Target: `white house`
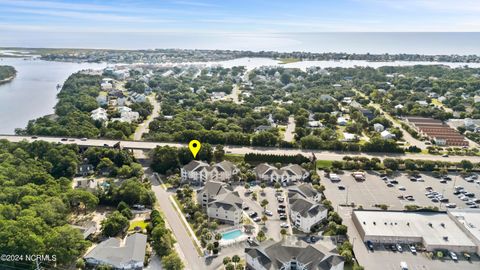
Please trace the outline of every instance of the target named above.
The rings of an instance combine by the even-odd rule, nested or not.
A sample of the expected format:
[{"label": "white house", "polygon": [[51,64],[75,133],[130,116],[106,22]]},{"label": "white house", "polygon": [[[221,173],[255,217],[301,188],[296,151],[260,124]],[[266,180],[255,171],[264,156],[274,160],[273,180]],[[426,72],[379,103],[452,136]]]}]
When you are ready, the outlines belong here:
[{"label": "white house", "polygon": [[309,172],[297,164],[290,164],[279,169],[271,165],[266,163],[262,163],[255,167],[254,171],[258,180],[268,181],[281,183],[285,185],[290,184],[290,183],[307,179],[309,176]]},{"label": "white house", "polygon": [[126,106],[120,106],[116,108],[118,109],[117,110],[120,114],[124,112],[131,112],[132,110],[132,109]]},{"label": "white house", "polygon": [[122,112],[121,115],[121,121],[123,122],[127,122],[129,123],[134,122],[138,120],[140,116],[138,112],[135,112],[132,111],[128,112]]},{"label": "white house", "polygon": [[242,223],[243,219],[243,200],[239,196],[237,192],[228,192],[216,196],[213,202],[208,203],[206,211],[208,217],[216,219],[221,223],[225,223],[233,225],[237,225]]},{"label": "white house", "polygon": [[345,126],[347,124],[347,120],[343,117],[338,117],[337,122],[337,124],[341,126]]},{"label": "white house", "polygon": [[193,182],[197,184],[202,184],[208,181],[221,181],[225,182],[230,180],[233,176],[238,174],[240,172],[238,168],[232,163],[228,161],[223,161],[212,166],[202,161],[193,160],[181,168],[181,178],[184,182],[188,181]]},{"label": "white house", "polygon": [[112,89],[113,87],[113,85],[111,83],[107,82],[102,82],[101,84],[101,88],[103,91],[107,91]]},{"label": "white house", "polygon": [[100,107],[91,112],[91,118],[96,121],[108,121],[108,115],[105,109],[104,109]]},{"label": "white house", "polygon": [[381,132],[385,130],[384,126],[383,125],[379,123],[375,123],[373,126],[375,131],[377,132]]},{"label": "white house", "polygon": [[312,227],[318,224],[327,218],[328,209],[321,204],[313,201],[302,196],[301,194],[293,192],[289,194],[288,200],[290,205],[289,209],[292,226],[303,232],[307,233],[311,232]]},{"label": "white house", "polygon": [[405,107],[401,104],[399,104],[393,107],[396,109],[402,109]]},{"label": "white house", "polygon": [[415,102],[421,106],[425,107],[429,105],[427,101],[423,100],[420,100]]},{"label": "white house", "polygon": [[395,139],[395,135],[388,131],[389,130],[384,130],[384,131],[380,133],[380,134],[383,140],[384,139]]},{"label": "white house", "polygon": [[309,121],[307,125],[308,125],[309,128],[319,128],[323,127],[323,124],[319,121]]},{"label": "white house", "polygon": [[233,188],[228,184],[223,182],[213,181],[209,181],[205,183],[204,187],[198,190],[196,198],[197,198],[197,203],[203,207],[206,207],[210,202],[214,201],[217,196],[233,191]]},{"label": "white house", "polygon": [[95,267],[101,265],[106,265],[110,266],[114,269],[119,269],[123,270],[130,269],[143,269],[143,266],[145,258],[145,252],[147,244],[147,237],[145,234],[137,233],[126,237],[125,242],[117,238],[110,238],[102,242],[87,253],[84,257],[87,265]]},{"label": "white house", "polygon": [[342,140],[345,141],[354,141],[358,139],[357,136],[357,135],[351,133],[345,132],[343,132],[344,139]]}]

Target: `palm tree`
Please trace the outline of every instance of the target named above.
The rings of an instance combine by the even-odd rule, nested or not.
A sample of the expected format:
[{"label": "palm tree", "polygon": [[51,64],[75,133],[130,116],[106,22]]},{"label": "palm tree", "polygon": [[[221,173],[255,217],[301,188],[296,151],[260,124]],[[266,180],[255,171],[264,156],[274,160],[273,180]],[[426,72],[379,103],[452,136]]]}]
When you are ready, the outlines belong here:
[{"label": "palm tree", "polygon": [[238,255],[234,255],[232,258],[232,262],[236,265],[234,266],[238,265],[236,264],[240,262],[240,257]]},{"label": "palm tree", "polygon": [[283,228],[280,230],[280,232],[282,236],[283,239],[287,234],[287,230]]},{"label": "palm tree", "polygon": [[206,249],[210,252],[208,253],[211,253],[214,247],[213,243],[208,243],[206,248],[208,248]]},{"label": "palm tree", "polygon": [[220,233],[216,233],[215,236],[215,240],[218,241],[222,239],[222,235]]},{"label": "palm tree", "polygon": [[261,202],[261,207],[263,207],[265,213],[266,207],[269,203],[270,202],[266,199],[263,199]]},{"label": "palm tree", "polygon": [[223,263],[225,265],[226,265],[230,263],[231,263],[232,259],[230,257],[226,256],[225,258],[224,256]]}]

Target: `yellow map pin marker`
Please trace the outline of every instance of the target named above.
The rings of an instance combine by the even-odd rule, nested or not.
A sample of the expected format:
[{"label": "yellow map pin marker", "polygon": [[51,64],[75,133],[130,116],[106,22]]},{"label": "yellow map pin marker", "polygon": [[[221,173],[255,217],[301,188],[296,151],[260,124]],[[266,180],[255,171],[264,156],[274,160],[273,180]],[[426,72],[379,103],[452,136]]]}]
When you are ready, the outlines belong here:
[{"label": "yellow map pin marker", "polygon": [[191,140],[189,144],[189,148],[192,153],[194,157],[195,159],[196,157],[196,156],[200,150],[201,146],[201,143],[197,140]]}]

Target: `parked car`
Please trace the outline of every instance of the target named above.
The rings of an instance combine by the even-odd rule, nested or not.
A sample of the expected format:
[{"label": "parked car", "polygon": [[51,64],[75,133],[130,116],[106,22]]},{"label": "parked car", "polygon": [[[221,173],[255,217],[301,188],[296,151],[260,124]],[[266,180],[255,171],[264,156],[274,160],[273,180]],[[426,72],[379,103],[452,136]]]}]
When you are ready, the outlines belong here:
[{"label": "parked car", "polygon": [[395,248],[398,250],[396,251],[403,252],[402,246],[401,245],[397,243],[395,246]]},{"label": "parked car", "polygon": [[345,186],[341,185],[339,185],[338,188],[340,190],[344,190],[347,188]]},{"label": "parked car", "polygon": [[282,228],[289,228],[289,225],[286,223],[281,223],[280,226]]},{"label": "parked car", "polygon": [[249,217],[253,218],[258,216],[258,213],[254,211],[253,211],[249,213]]},{"label": "parked car", "polygon": [[249,210],[249,206],[245,205],[244,207],[243,205],[243,210],[245,211]]},{"label": "parked car", "polygon": [[285,214],[280,214],[280,215],[279,219],[282,220],[287,220],[287,215]]},{"label": "parked car", "polygon": [[400,261],[400,266],[401,270],[408,270],[408,266],[406,262],[402,261],[401,263]]},{"label": "parked car", "polygon": [[445,206],[448,208],[456,208],[457,205],[454,203],[447,203]]},{"label": "parked car", "polygon": [[62,138],[61,141],[68,141],[68,139],[66,138]]},{"label": "parked car", "polygon": [[89,139],[85,138],[82,138],[79,140],[83,141],[87,141]]},{"label": "parked car", "polygon": [[369,239],[366,243],[368,248],[369,248],[369,250],[373,251],[374,249],[373,244]]},{"label": "parked car", "polygon": [[416,254],[417,252],[415,246],[411,245],[409,247],[411,252],[413,253],[411,254]]},{"label": "parked car", "polygon": [[31,139],[38,139],[38,136],[32,136]]},{"label": "parked car", "polygon": [[282,202],[284,202],[284,197],[280,196],[278,198],[277,196],[277,201],[281,203]]},{"label": "parked car", "polygon": [[400,186],[398,189],[402,191],[405,191],[407,189],[403,186]]},{"label": "parked car", "polygon": [[394,187],[394,184],[393,184],[389,182],[387,185],[387,187]]},{"label": "parked car", "polygon": [[281,204],[279,204],[278,208],[282,208],[284,209],[287,207],[285,205]]},{"label": "parked car", "polygon": [[284,208],[278,208],[277,211],[277,213],[285,213],[286,212]]},{"label": "parked car", "polygon": [[451,250],[449,253],[449,257],[450,256],[452,260],[457,261],[458,259],[457,255],[453,252]]},{"label": "parked car", "polygon": [[253,218],[253,221],[256,222],[260,222],[261,220],[261,218],[257,216]]},{"label": "parked car", "polygon": [[269,216],[273,216],[273,213],[269,210],[265,210],[265,215]]}]

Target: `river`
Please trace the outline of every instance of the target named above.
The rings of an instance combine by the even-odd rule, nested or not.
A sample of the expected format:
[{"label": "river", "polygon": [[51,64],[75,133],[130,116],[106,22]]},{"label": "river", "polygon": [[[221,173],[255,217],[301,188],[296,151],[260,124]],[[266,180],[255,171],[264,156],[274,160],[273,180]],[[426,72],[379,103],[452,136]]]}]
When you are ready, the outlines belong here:
[{"label": "river", "polygon": [[[71,74],[84,69],[100,69],[106,67],[108,64],[58,62],[16,58],[0,58],[0,65],[9,65],[14,66],[17,71],[17,76],[10,82],[0,85],[0,134],[13,134],[15,128],[24,128],[29,120],[53,113],[53,108],[56,103],[57,84],[62,84]],[[281,65],[276,60],[264,58],[242,58],[227,61],[200,63],[189,63],[209,66],[214,65],[220,65],[226,67],[239,66],[245,66],[250,70],[262,66],[282,66],[288,68],[297,68],[304,69],[310,66],[318,66],[323,68],[332,67],[345,67],[364,66],[377,67],[389,65],[392,66],[402,66],[422,64],[424,65],[441,64],[456,67],[467,65],[471,67],[480,67],[480,63],[449,63],[427,62],[409,62],[405,61],[389,62],[345,61],[307,61],[297,62]],[[166,63],[161,65],[171,66],[179,64]]]},{"label": "river", "polygon": [[17,71],[17,76],[11,81],[0,85],[0,134],[12,134],[15,128],[24,128],[29,120],[53,113],[53,108],[56,103],[57,88],[57,84],[62,84],[71,74],[84,69],[99,69],[104,68],[107,64],[51,62],[47,61],[18,58],[0,58],[0,65],[9,65],[14,66]]}]

